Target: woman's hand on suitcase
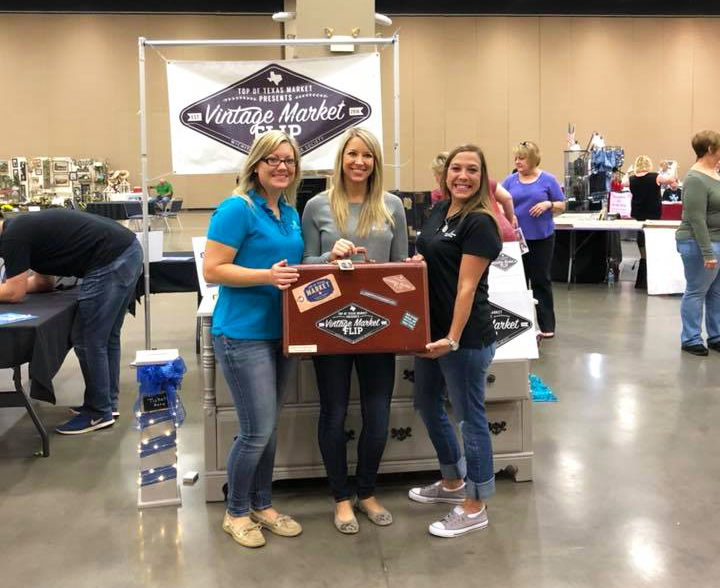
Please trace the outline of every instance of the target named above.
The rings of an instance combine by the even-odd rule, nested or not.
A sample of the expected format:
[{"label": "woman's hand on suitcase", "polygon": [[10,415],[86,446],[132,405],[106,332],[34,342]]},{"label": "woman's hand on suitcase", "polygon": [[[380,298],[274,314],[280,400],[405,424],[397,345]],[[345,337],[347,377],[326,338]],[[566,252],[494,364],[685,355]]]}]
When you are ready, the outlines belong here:
[{"label": "woman's hand on suitcase", "polygon": [[346,239],[340,239],[335,242],[330,253],[329,260],[332,261],[350,256],[356,254],[357,250],[354,244],[350,241]]},{"label": "woman's hand on suitcase", "polygon": [[447,338],[443,338],[427,344],[426,346],[427,352],[422,354],[416,354],[418,357],[432,359],[438,358],[450,352],[451,350],[450,343]]},{"label": "woman's hand on suitcase", "polygon": [[422,254],[416,253],[411,257],[405,258],[404,262],[417,262],[424,261],[424,257]]},{"label": "woman's hand on suitcase", "polygon": [[287,260],[281,260],[270,267],[270,276],[271,284],[282,290],[289,288],[291,284],[297,281],[299,277],[299,274],[296,268],[287,266]]}]

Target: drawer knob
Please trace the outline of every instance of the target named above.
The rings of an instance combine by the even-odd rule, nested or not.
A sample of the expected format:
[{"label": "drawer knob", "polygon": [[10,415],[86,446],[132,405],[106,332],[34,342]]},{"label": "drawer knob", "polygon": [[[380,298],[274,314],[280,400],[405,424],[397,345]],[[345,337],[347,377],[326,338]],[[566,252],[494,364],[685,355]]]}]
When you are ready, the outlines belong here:
[{"label": "drawer knob", "polygon": [[415,382],[414,371],[415,370],[413,370],[407,369],[403,370],[403,380],[407,380],[413,383]]},{"label": "drawer knob", "polygon": [[506,421],[496,422],[488,423],[489,429],[492,434],[497,435],[507,430],[507,425]]},{"label": "drawer knob", "polygon": [[351,429],[352,430],[347,430],[345,431],[346,441],[353,441],[357,438],[356,437],[355,431]]},{"label": "drawer knob", "polygon": [[493,374],[489,374],[487,377],[487,383],[490,385],[494,384],[496,380],[496,376]]},{"label": "drawer knob", "polygon": [[403,441],[408,438],[412,436],[412,428],[410,427],[403,428],[402,426],[398,428],[391,428],[391,438],[395,439],[399,441]]}]

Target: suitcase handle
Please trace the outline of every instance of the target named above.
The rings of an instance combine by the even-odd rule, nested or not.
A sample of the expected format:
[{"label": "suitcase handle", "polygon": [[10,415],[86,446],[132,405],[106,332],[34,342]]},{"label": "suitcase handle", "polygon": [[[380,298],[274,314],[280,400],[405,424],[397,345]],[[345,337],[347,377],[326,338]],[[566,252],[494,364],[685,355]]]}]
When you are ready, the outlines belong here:
[{"label": "suitcase handle", "polygon": [[368,253],[366,248],[364,247],[357,247],[356,250],[356,254],[359,255],[363,255],[364,257],[364,262],[367,263],[376,263],[376,261],[368,258]]},{"label": "suitcase handle", "polygon": [[[336,259],[333,263],[337,264],[338,268],[342,271],[350,271],[354,270],[354,262],[349,258],[343,258],[339,259]],[[364,255],[364,260],[360,263],[375,263],[375,261],[368,258],[367,248],[363,247],[357,247],[355,255]]]}]

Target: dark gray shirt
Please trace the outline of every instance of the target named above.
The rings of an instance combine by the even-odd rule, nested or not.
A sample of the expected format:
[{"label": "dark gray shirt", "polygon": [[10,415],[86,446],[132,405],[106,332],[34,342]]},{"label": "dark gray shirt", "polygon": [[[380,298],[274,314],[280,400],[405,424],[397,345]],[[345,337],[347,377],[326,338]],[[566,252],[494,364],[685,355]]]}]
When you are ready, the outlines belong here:
[{"label": "dark gray shirt", "polygon": [[705,260],[710,260],[716,259],[710,242],[715,241],[720,241],[720,182],[704,173],[694,170],[689,170],[683,182],[682,203],[682,221],[676,232],[676,240],[696,240]]},{"label": "dark gray shirt", "polygon": [[[349,240],[355,245],[367,248],[369,258],[378,262],[399,261],[404,260],[408,255],[408,242],[405,212],[400,198],[387,192],[383,194],[386,207],[394,220],[394,227],[387,222],[381,230],[374,230],[365,236],[357,235],[356,230],[362,203],[349,203],[348,217],[345,234],[340,234],[333,219],[327,191],[315,196],[307,202],[303,213],[302,229],[305,246],[303,263],[328,263],[331,250],[336,241],[341,238]],[[353,259],[360,260],[356,255]]]}]

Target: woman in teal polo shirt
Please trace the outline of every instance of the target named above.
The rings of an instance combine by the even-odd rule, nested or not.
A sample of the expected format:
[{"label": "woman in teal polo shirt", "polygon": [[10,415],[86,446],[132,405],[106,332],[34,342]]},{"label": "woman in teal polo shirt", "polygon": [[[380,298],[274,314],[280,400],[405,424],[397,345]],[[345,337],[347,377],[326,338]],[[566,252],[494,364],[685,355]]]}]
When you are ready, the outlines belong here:
[{"label": "woman in teal polo shirt", "polygon": [[300,263],[304,251],[298,214],[293,206],[300,177],[300,153],[293,139],[282,131],[269,131],[255,139],[248,154],[238,186],[231,197],[222,202],[210,218],[204,260],[204,277],[209,282],[220,284],[220,291],[212,321],[213,346],[233,399],[241,428],[228,456],[228,494],[223,529],[243,546],[259,547],[265,544],[262,528],[283,536],[297,536],[303,529],[289,516],[280,514],[272,507],[271,488],[275,449],[277,419],[288,377],[296,366],[294,360],[282,356],[281,341],[280,293],[298,279],[298,272],[291,265]]}]

